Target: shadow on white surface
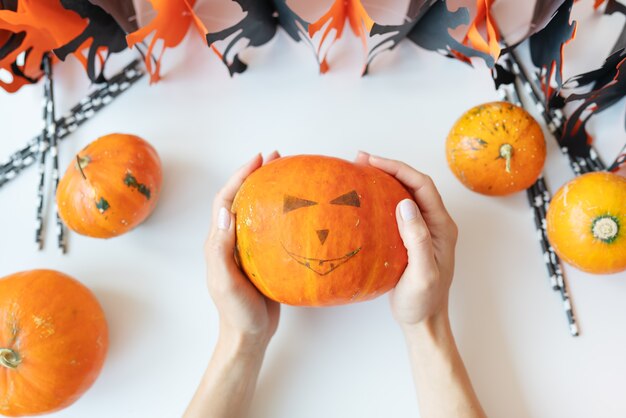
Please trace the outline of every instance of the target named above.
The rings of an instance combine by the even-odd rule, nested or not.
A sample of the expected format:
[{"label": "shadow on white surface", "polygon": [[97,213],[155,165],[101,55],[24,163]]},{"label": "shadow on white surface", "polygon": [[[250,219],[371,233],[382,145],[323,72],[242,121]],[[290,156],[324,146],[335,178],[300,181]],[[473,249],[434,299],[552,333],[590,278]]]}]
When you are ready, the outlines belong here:
[{"label": "shadow on white surface", "polygon": [[[100,285],[92,289],[104,309],[109,327],[109,350],[107,358],[107,363],[116,363],[121,358],[125,356],[129,345],[149,326],[151,313],[155,311],[156,307],[150,305],[134,295],[130,292],[124,292],[120,290],[111,288],[105,288]],[[114,272],[109,272],[112,274],[120,274],[119,270]],[[134,279],[129,276],[128,280]]]},{"label": "shadow on white surface", "polygon": [[162,158],[163,181],[158,204],[149,218],[140,226],[144,229],[154,229],[156,234],[161,233],[163,227],[172,227],[180,224],[180,218],[185,218],[202,209],[200,205],[190,205],[185,202],[200,201],[209,193],[201,188],[207,183],[201,180],[210,178],[209,167],[203,165],[195,160],[168,155],[167,158]]}]

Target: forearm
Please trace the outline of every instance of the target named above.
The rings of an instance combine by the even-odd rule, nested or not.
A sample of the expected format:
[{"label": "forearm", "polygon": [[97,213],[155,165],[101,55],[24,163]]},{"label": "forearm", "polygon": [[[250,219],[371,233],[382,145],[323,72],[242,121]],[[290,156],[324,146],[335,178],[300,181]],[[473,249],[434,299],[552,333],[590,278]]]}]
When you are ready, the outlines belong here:
[{"label": "forearm", "polygon": [[472,387],[470,379],[459,353],[451,330],[447,313],[442,313],[434,318],[428,319],[419,324],[403,329],[407,341],[412,369],[417,391],[421,416],[425,418],[482,418],[486,416]]},{"label": "forearm", "polygon": [[254,392],[257,380],[261,367],[267,343],[260,341],[252,341],[230,332],[226,331],[220,333],[216,347],[199,387],[183,418],[241,418],[245,416]]}]

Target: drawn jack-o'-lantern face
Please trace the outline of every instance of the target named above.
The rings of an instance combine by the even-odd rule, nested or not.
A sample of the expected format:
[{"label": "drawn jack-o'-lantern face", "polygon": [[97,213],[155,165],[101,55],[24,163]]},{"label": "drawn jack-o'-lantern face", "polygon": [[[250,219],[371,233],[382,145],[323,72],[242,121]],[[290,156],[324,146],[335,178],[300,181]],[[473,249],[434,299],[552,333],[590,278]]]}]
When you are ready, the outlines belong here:
[{"label": "drawn jack-o'-lantern face", "polygon": [[[300,264],[320,275],[326,275],[345,263],[360,252],[361,246],[334,254],[325,254],[323,250],[331,232],[330,225],[326,224],[332,217],[325,217],[319,212],[328,208],[319,207],[325,203],[304,199],[290,195],[284,195],[283,213],[287,214],[298,209],[309,208],[304,216],[317,219],[320,229],[313,228],[319,242],[319,247],[316,254],[301,255],[293,252],[283,245],[286,252]],[[360,208],[360,198],[356,191],[352,190],[324,204]],[[336,239],[340,242],[343,238],[340,227],[350,224],[350,217],[356,217],[355,226],[359,219],[358,214],[354,210],[346,211],[344,216],[340,218],[332,231],[340,234],[333,234],[331,241]],[[311,239],[306,232],[302,235],[305,240]],[[316,244],[315,238],[311,244],[313,248]],[[304,220],[304,224],[312,224]],[[285,232],[290,235],[289,231]]]},{"label": "drawn jack-o'-lantern face", "polygon": [[339,159],[319,156],[295,156],[276,160],[262,167],[249,176],[237,194],[233,207],[237,220],[237,246],[241,267],[259,290],[272,299],[288,304],[312,306],[333,305],[369,299],[379,295],[394,287],[407,264],[406,251],[400,239],[396,224],[395,207],[400,200],[410,197],[407,191],[394,178],[375,168],[357,165]]}]

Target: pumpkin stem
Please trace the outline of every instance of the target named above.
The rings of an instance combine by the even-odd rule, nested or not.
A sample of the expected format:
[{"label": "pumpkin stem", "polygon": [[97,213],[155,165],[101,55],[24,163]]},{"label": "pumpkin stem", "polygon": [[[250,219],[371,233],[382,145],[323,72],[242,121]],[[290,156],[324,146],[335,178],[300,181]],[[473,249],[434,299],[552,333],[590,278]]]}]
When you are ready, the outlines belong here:
[{"label": "pumpkin stem", "polygon": [[21,363],[21,359],[17,352],[13,351],[14,350],[4,348],[0,348],[0,366],[11,369],[16,369],[19,365]]},{"label": "pumpkin stem", "polygon": [[89,157],[88,156],[82,157],[81,158],[78,154],[76,157],[76,166],[79,170],[82,176],[85,180],[87,180],[86,176],[83,170],[91,161]]},{"label": "pumpkin stem", "polygon": [[506,143],[500,146],[499,153],[501,158],[505,158],[506,160],[506,166],[505,168],[507,173],[511,173],[511,160],[513,152],[513,148],[510,144]]},{"label": "pumpkin stem", "polygon": [[592,230],[593,236],[597,239],[602,241],[606,243],[610,243],[614,241],[618,235],[619,229],[619,224],[616,218],[612,216],[608,215],[603,215],[593,220],[592,226]]}]

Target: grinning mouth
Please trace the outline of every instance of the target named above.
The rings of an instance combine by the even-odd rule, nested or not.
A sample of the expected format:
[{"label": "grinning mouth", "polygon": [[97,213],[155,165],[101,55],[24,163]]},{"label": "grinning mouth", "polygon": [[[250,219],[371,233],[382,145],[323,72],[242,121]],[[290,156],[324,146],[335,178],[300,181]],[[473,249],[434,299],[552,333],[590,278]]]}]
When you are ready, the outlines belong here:
[{"label": "grinning mouth", "polygon": [[341,257],[329,259],[320,259],[301,256],[287,250],[283,244],[284,250],[298,263],[313,271],[319,275],[323,276],[328,274],[357,254],[362,249],[360,247],[348,253]]}]

